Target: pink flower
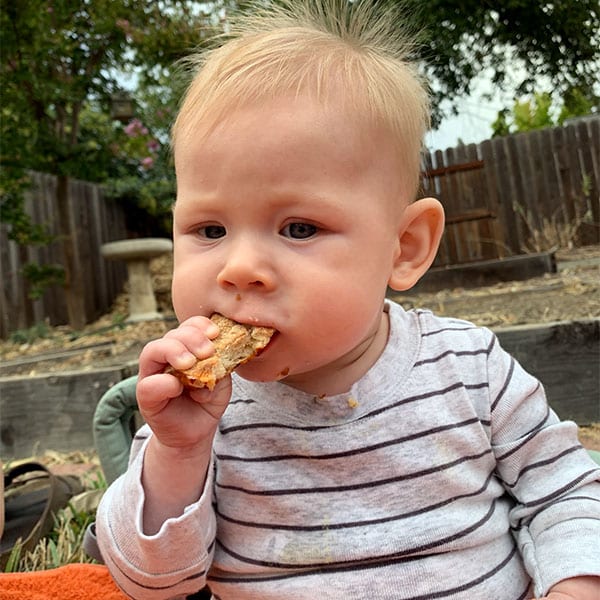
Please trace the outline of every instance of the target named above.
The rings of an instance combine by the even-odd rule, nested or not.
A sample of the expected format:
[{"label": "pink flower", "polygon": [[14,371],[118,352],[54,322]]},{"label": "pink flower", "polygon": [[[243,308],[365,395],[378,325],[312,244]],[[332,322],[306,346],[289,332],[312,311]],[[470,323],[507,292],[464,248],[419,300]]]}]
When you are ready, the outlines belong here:
[{"label": "pink flower", "polygon": [[151,169],[154,163],[154,158],[150,157],[144,157],[146,158],[142,159],[141,164],[144,169]]},{"label": "pink flower", "polygon": [[150,152],[154,153],[158,152],[159,148],[159,144],[157,140],[156,139],[152,139],[147,143],[147,147]]},{"label": "pink flower", "polygon": [[135,137],[139,135],[146,135],[150,132],[148,130],[139,119],[135,118],[130,121],[130,123],[125,127],[124,131],[128,137]]}]

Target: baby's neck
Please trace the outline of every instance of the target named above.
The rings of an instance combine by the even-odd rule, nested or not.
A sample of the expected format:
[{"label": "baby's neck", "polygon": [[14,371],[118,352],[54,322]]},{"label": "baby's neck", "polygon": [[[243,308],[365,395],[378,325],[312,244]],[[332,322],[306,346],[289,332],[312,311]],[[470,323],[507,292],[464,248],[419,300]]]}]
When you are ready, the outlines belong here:
[{"label": "baby's neck", "polygon": [[281,381],[285,384],[314,396],[319,397],[331,396],[348,393],[354,384],[365,375],[378,359],[382,353],[388,341],[390,327],[388,311],[382,311],[381,321],[375,332],[350,352],[334,362],[307,373],[302,373],[290,376]]}]

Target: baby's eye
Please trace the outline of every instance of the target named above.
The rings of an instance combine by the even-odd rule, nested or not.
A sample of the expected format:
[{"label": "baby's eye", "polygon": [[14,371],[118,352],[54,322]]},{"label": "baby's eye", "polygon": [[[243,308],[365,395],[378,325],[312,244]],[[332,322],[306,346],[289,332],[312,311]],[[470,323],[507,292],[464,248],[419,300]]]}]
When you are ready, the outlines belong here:
[{"label": "baby's eye", "polygon": [[294,239],[307,239],[315,235],[318,231],[318,227],[309,223],[298,222],[294,222],[287,225],[281,230],[281,235]]},{"label": "baby's eye", "polygon": [[226,235],[226,230],[224,226],[218,225],[207,225],[201,227],[197,230],[200,237],[207,239],[218,239]]}]

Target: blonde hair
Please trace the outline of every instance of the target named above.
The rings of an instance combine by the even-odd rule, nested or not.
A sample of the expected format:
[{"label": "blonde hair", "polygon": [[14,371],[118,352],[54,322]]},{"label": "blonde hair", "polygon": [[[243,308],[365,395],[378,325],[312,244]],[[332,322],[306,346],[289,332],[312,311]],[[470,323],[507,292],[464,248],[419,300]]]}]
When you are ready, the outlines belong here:
[{"label": "blonde hair", "polygon": [[172,146],[175,151],[183,140],[196,138],[199,128],[208,132],[230,113],[241,106],[289,94],[315,94],[319,101],[374,125],[386,128],[394,137],[402,169],[414,194],[418,186],[420,156],[424,135],[429,125],[429,105],[426,87],[410,57],[417,37],[400,25],[399,18],[388,10],[379,11],[367,0],[285,0],[277,5],[261,7],[234,20],[223,44],[194,54],[186,60],[194,74],[172,130]]}]

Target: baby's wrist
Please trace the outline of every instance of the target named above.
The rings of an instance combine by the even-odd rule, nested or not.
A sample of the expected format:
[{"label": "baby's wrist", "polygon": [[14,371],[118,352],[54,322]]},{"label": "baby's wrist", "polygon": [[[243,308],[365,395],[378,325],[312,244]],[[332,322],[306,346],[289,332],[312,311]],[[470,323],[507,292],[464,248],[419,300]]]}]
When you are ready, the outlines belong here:
[{"label": "baby's wrist", "polygon": [[148,451],[153,454],[153,458],[157,459],[168,464],[177,463],[176,464],[205,462],[207,458],[210,459],[212,448],[212,436],[202,439],[196,443],[182,446],[170,445],[164,443],[156,436],[150,438]]}]

